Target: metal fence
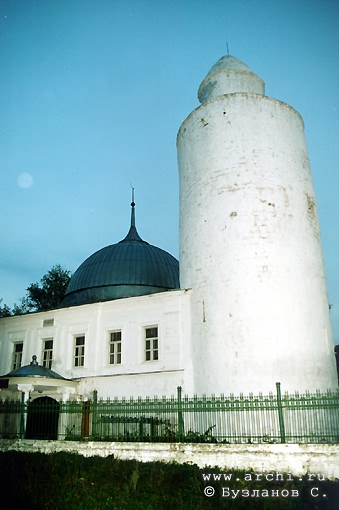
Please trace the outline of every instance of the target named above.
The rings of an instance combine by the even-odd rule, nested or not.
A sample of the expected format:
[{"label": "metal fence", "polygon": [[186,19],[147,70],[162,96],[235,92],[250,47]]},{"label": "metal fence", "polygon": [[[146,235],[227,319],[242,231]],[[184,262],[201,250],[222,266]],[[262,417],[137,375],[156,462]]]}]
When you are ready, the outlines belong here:
[{"label": "metal fence", "polygon": [[197,396],[191,397],[183,396],[180,386],[175,397],[98,400],[95,391],[92,400],[59,402],[49,397],[40,397],[28,402],[0,400],[0,438],[55,439],[78,440],[171,442],[249,443],[339,443],[339,392],[292,394],[281,394],[279,382],[275,394],[252,396]]}]

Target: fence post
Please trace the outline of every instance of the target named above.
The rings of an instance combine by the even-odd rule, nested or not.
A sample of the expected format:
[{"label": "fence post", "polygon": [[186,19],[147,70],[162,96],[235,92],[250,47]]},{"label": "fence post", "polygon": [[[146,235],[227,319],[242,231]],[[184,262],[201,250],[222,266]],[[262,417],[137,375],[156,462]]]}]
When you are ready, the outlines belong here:
[{"label": "fence post", "polygon": [[92,435],[94,438],[97,434],[97,406],[98,394],[97,390],[94,390],[93,393],[92,415]]},{"label": "fence post", "polygon": [[281,395],[281,384],[282,383],[278,382],[276,383],[277,399],[278,414],[280,433],[281,443],[285,443],[286,441],[285,434],[285,430],[283,413],[283,409]]},{"label": "fence post", "polygon": [[24,439],[25,438],[26,426],[25,411],[28,413],[28,409],[26,409],[27,405],[25,399],[25,395],[23,391],[21,394],[20,414],[20,424],[19,435],[20,439]]},{"label": "fence post", "polygon": [[178,425],[179,441],[182,441],[184,434],[184,425],[182,409],[182,387],[180,386],[178,388],[177,386],[177,391],[178,411]]}]

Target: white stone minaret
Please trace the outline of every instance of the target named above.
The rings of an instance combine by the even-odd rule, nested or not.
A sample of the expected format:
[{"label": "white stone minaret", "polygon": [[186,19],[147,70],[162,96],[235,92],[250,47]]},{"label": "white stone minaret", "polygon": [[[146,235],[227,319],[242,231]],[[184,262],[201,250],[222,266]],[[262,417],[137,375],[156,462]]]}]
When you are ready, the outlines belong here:
[{"label": "white stone minaret", "polygon": [[315,200],[301,115],[288,105],[264,95],[264,82],[243,63],[232,56],[225,56],[216,63],[201,84],[198,95],[201,105],[189,115],[180,128],[177,139],[180,182],[180,270],[181,288],[192,288],[192,315],[193,391],[199,394],[275,391],[275,383],[280,381],[282,390],[322,390],[338,388],[329,317],[329,311]]}]

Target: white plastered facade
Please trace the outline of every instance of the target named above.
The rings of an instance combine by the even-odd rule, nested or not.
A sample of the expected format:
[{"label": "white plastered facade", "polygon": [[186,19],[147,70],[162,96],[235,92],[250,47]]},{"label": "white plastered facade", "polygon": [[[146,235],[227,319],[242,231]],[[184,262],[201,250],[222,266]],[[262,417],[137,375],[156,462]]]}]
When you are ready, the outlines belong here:
[{"label": "white plastered facade", "polygon": [[316,207],[302,119],[298,113],[288,105],[264,95],[263,84],[250,72],[230,58],[224,57],[212,69],[200,86],[199,95],[202,105],[190,114],[180,128],[177,140],[180,183],[180,274],[182,288],[193,288],[191,317],[192,327],[194,388],[197,393],[270,392],[276,381],[287,391],[324,390],[338,388],[329,315],[329,310]]},{"label": "white plastered facade", "polygon": [[[75,383],[75,389],[68,393],[73,398],[90,399],[95,390],[99,398],[106,398],[138,396],[175,395],[179,385],[189,392],[192,390],[190,363],[191,355],[189,342],[184,340],[190,338],[189,308],[190,292],[178,290],[149,295],[116,300],[6,318],[0,320],[0,373],[5,374],[11,370],[14,345],[19,342],[23,343],[22,366],[29,364],[34,354],[38,357],[38,362],[41,363],[44,340],[53,338],[53,357],[52,370]],[[158,359],[146,361],[145,330],[155,325],[158,331]],[[111,365],[109,349],[110,332],[121,331],[121,363]],[[30,397],[46,395],[61,401],[66,393],[62,388],[66,383],[55,382],[55,388],[31,388]],[[84,366],[75,366],[75,338],[85,336]],[[2,397],[6,397],[10,390],[2,389]],[[43,326],[48,323],[53,319],[53,326]]]}]

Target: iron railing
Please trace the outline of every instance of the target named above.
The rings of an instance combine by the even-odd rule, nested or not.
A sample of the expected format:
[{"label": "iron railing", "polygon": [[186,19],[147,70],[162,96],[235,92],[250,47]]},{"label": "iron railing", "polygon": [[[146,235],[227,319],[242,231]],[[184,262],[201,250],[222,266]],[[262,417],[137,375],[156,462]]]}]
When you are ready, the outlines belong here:
[{"label": "iron railing", "polygon": [[55,439],[77,440],[120,441],[240,443],[339,443],[339,393],[329,391],[325,393],[281,394],[280,384],[276,383],[276,394],[262,395],[197,396],[191,397],[183,396],[180,386],[175,397],[165,397],[98,400],[95,391],[92,400],[59,402],[49,397],[40,397],[28,402],[4,400],[0,400],[0,438]]}]

